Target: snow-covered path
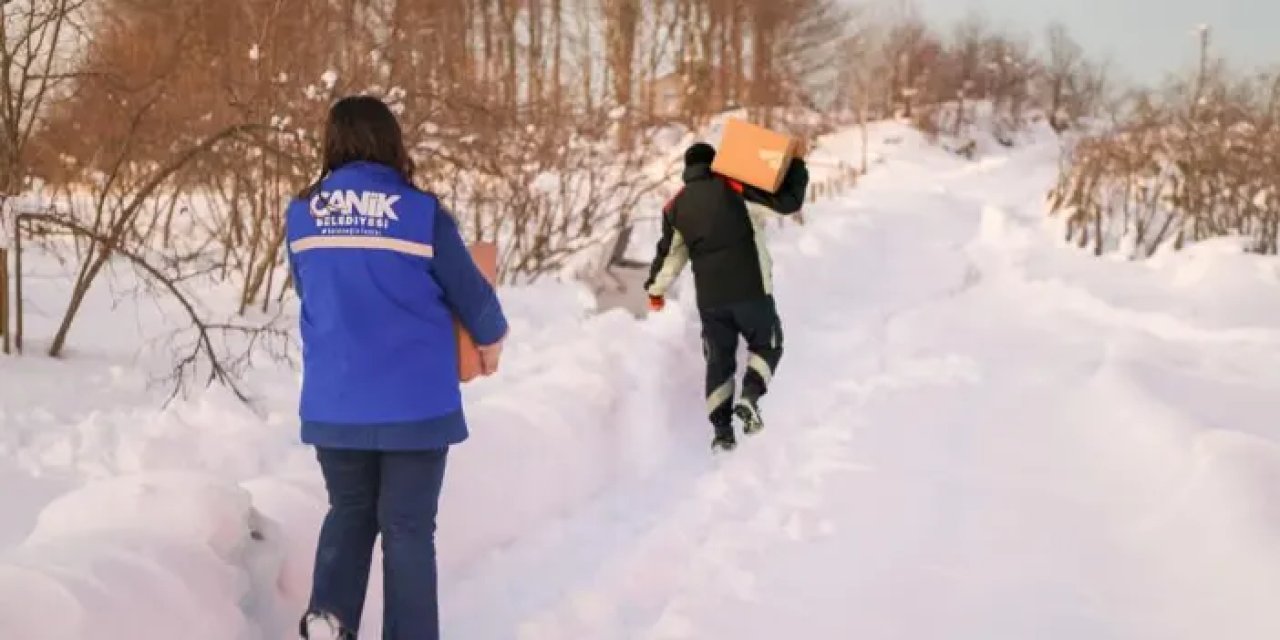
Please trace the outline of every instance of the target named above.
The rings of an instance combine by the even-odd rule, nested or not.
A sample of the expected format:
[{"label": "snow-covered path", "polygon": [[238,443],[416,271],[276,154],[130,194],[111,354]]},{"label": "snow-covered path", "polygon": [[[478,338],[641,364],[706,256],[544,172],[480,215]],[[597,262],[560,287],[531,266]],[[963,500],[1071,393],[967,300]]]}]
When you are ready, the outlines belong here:
[{"label": "snow-covered path", "polygon": [[[1234,323],[1239,311],[1195,296],[1215,289],[1210,266],[1184,265],[1181,289],[1159,291],[1161,272],[1077,255],[1053,244],[1037,202],[1052,166],[1051,147],[947,173],[932,167],[903,167],[888,180],[871,179],[848,203],[822,208],[810,226],[778,248],[780,302],[786,323],[788,351],[768,403],[769,431],[728,458],[707,465],[694,455],[673,460],[659,477],[567,522],[554,543],[522,540],[518,564],[505,556],[479,579],[521,593],[512,580],[554,585],[509,619],[497,591],[466,583],[449,619],[459,638],[496,638],[868,638],[1079,639],[1268,638],[1280,635],[1280,465],[1280,433],[1270,429],[1279,379],[1280,321]],[[1161,304],[1203,305],[1187,318]],[[1142,290],[1149,296],[1120,303],[1106,298]],[[1276,264],[1261,273],[1275,283]],[[696,401],[680,406],[696,416]]]},{"label": "snow-covered path", "polygon": [[[469,640],[695,640],[799,638],[897,640],[1262,640],[1280,637],[1280,374],[1280,261],[1243,255],[1227,240],[1139,264],[1094,258],[1062,246],[1040,203],[1058,160],[1052,142],[993,152],[972,164],[925,146],[909,131],[892,129],[903,142],[877,149],[886,159],[849,197],[812,206],[806,226],[777,228],[771,240],[787,350],[764,408],[769,427],[729,456],[711,457],[703,407],[696,317],[685,299],[640,322],[618,313],[584,319],[572,287],[506,291],[516,333],[503,375],[467,389],[473,438],[451,457],[439,530],[445,637]],[[78,368],[32,360],[0,373],[0,482],[10,518],[0,523],[0,636],[60,640],[92,636],[103,640],[266,640],[287,638],[304,597],[323,496],[311,453],[296,444],[293,371],[264,372],[255,384],[272,409],[264,420],[214,394],[156,413],[132,376],[101,355]],[[377,570],[362,638],[379,638]],[[71,377],[93,392],[80,403],[56,402]],[[831,149],[852,149],[850,132],[826,141]]]}]

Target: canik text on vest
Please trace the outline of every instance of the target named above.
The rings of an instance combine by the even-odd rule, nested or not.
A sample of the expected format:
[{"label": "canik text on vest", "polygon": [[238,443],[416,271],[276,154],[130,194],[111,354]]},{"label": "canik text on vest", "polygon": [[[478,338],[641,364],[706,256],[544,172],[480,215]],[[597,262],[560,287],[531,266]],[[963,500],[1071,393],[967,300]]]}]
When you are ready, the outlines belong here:
[{"label": "canik text on vest", "polygon": [[323,190],[311,198],[310,211],[318,228],[371,229],[388,229],[391,221],[400,221],[394,206],[402,197],[375,191],[336,190],[331,192]]}]

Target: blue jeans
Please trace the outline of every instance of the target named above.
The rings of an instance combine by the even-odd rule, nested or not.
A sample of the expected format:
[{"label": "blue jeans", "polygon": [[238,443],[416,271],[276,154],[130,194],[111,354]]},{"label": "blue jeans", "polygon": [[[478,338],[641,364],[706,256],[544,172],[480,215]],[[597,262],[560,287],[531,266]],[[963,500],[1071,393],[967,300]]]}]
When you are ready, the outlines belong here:
[{"label": "blue jeans", "polygon": [[440,637],[435,546],[435,523],[448,449],[395,452],[317,448],[317,455],[326,485],[330,507],[319,536],[309,611],[333,614],[353,639],[358,632],[366,595],[375,539],[381,532],[384,576],[384,640],[436,640]]}]

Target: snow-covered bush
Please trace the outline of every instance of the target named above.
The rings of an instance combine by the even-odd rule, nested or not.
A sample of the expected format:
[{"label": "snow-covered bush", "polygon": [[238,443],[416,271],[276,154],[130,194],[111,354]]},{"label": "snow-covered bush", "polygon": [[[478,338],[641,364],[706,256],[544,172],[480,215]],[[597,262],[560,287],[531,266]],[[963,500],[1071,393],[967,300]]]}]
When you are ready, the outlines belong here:
[{"label": "snow-covered bush", "polygon": [[1275,255],[1280,234],[1280,131],[1276,114],[1280,112],[1280,92],[1276,92],[1277,76],[1258,76],[1235,80],[1216,74],[1197,82],[1175,83],[1161,95],[1140,95],[1131,111],[1112,130],[1080,140],[1069,150],[1059,182],[1049,195],[1050,212],[1064,219],[1066,239],[1099,254],[1121,250],[1137,258],[1149,257],[1163,247],[1178,249],[1192,243],[1223,236],[1245,236],[1252,251]]}]

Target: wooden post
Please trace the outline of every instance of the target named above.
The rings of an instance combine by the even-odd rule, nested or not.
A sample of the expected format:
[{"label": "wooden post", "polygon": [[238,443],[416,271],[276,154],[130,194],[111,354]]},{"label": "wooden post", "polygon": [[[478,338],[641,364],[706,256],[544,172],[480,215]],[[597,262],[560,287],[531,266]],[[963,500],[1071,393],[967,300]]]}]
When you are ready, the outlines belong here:
[{"label": "wooden post", "polygon": [[9,296],[8,251],[5,247],[0,247],[0,335],[3,335],[3,354],[11,354],[11,338],[9,330]]},{"label": "wooden post", "polygon": [[23,351],[23,296],[22,243],[23,229],[22,224],[26,217],[20,214],[15,216],[13,233],[14,241],[14,305],[15,319],[14,346],[20,355]]}]

